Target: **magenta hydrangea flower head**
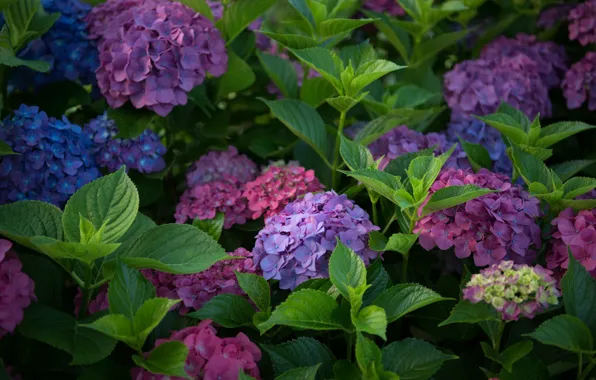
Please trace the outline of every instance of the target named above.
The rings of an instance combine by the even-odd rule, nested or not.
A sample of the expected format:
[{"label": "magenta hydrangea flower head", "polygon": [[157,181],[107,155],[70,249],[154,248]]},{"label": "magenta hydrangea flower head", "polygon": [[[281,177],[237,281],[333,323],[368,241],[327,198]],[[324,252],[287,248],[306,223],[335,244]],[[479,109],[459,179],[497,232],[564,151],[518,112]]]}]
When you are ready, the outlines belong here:
[{"label": "magenta hydrangea flower head", "polygon": [[552,276],[552,272],[538,265],[534,267],[526,265],[517,265],[512,261],[503,261],[483,270],[478,274],[474,274],[463,290],[463,298],[473,303],[483,302],[493,306],[500,313],[502,320],[518,320],[520,315],[532,319],[538,313],[547,309],[553,305],[557,305],[560,293],[556,286],[557,280]]},{"label": "magenta hydrangea flower head", "polygon": [[[185,369],[190,378],[194,379],[215,380],[236,380],[240,371],[255,378],[260,379],[258,364],[262,357],[261,351],[256,344],[252,343],[244,333],[238,333],[235,337],[221,338],[217,336],[217,331],[210,320],[203,320],[196,326],[186,328],[175,332],[167,339],[160,339],[156,341],[156,348],[165,342],[179,341],[185,344],[189,349]],[[141,368],[134,368],[131,372],[131,379],[136,380],[183,380],[184,378],[172,376],[154,375]]]},{"label": "magenta hydrangea flower head", "polygon": [[569,12],[577,5],[575,4],[559,4],[548,8],[540,13],[539,17],[537,21],[536,25],[541,28],[548,29],[553,27],[561,21],[567,20]]},{"label": "magenta hydrangea flower head", "polygon": [[13,333],[15,329],[23,319],[23,311],[30,305],[31,301],[37,301],[34,290],[35,285],[32,279],[26,274],[22,272],[22,264],[15,252],[11,251],[12,244],[9,240],[0,239],[0,338],[9,333]]},{"label": "magenta hydrangea flower head", "polygon": [[118,129],[114,121],[109,119],[106,112],[89,122],[85,127],[85,131],[94,144],[94,148],[97,164],[102,167],[106,168],[111,172],[118,170],[122,165],[126,165],[126,169],[133,169],[143,173],[151,173],[158,172],[164,169],[166,165],[163,157],[166,152],[166,147],[161,143],[157,134],[148,128],[138,136],[131,139],[115,138],[118,133]]},{"label": "magenta hydrangea flower head", "polygon": [[266,218],[278,213],[291,201],[302,195],[311,192],[316,192],[322,190],[324,186],[318,181],[313,170],[307,170],[296,162],[290,162],[289,164],[273,165],[263,171],[263,173],[253,181],[247,183],[243,194],[248,200],[248,207],[253,213],[251,218],[256,219],[264,214]]},{"label": "magenta hydrangea flower head", "polygon": [[379,13],[386,13],[392,16],[403,16],[406,14],[403,8],[394,0],[365,0],[363,3],[363,8]]},{"label": "magenta hydrangea flower head", "polygon": [[233,146],[229,146],[226,151],[212,151],[204,155],[189,168],[186,175],[187,185],[191,187],[197,184],[206,184],[215,181],[225,179],[231,176],[243,184],[253,180],[256,178],[258,171],[257,165],[245,155],[239,153],[237,149]]},{"label": "magenta hydrangea flower head", "polygon": [[475,185],[482,188],[492,189],[497,191],[463,203],[455,207],[435,212],[422,218],[417,222],[414,232],[420,233],[420,245],[428,251],[437,246],[441,251],[455,247],[455,255],[459,258],[473,257],[475,265],[481,267],[498,263],[503,260],[512,260],[518,263],[529,263],[536,256],[536,249],[541,248],[540,229],[535,219],[542,215],[539,200],[532,197],[519,186],[511,184],[508,177],[482,169],[477,173],[467,170],[446,169],[442,171],[430,190],[431,194],[442,188],[449,186]]},{"label": "magenta hydrangea flower head", "polygon": [[568,70],[562,83],[562,89],[569,109],[575,109],[579,108],[587,101],[589,110],[596,110],[596,75],[593,74],[596,72],[596,53],[592,52],[588,52],[581,60],[571,66],[572,67]]},{"label": "magenta hydrangea flower head", "polygon": [[107,32],[109,23],[116,17],[126,11],[146,3],[154,1],[152,0],[108,0],[92,8],[86,18],[88,33],[89,31],[89,37],[101,41],[102,36]]},{"label": "magenta hydrangea flower head", "polygon": [[568,68],[568,57],[564,47],[549,41],[537,41],[536,36],[519,33],[515,39],[502,36],[494,40],[483,48],[481,55],[482,58],[490,60],[494,57],[509,57],[514,58],[519,54],[525,55],[536,63],[536,69],[549,90],[559,86],[564,75]]},{"label": "magenta hydrangea flower head", "polygon": [[569,262],[568,250],[571,250],[574,257],[579,262],[596,278],[596,209],[588,210],[583,210],[576,213],[570,207],[560,213],[557,217],[552,220],[553,230],[551,234],[550,249],[546,255],[547,268],[553,270],[559,278],[566,272]]},{"label": "magenta hydrangea flower head", "polygon": [[[101,311],[109,308],[108,295],[108,286],[106,285],[101,287],[101,288],[95,297],[89,303],[87,310],[88,315],[94,314]],[[75,309],[75,315],[78,316],[80,310],[83,294],[80,288],[78,288],[74,299]]]},{"label": "magenta hydrangea flower head", "polygon": [[336,238],[357,253],[366,264],[378,256],[378,252],[372,251],[368,246],[368,232],[380,229],[372,224],[367,213],[344,195],[339,195],[333,191],[313,194],[309,193],[286,206],[281,212],[266,219],[265,226],[256,237],[256,243],[253,251],[255,264],[263,271],[264,279],[280,279],[280,289],[293,289],[301,283],[312,278],[328,278],[328,263],[330,255],[336,244]]},{"label": "magenta hydrangea flower head", "polygon": [[224,41],[219,32],[209,20],[181,3],[162,0],[145,2],[140,5],[124,10],[110,21],[100,39],[100,66],[96,73],[99,87],[111,108],[118,108],[129,100],[135,108],[148,108],[165,117],[177,105],[186,105],[188,92],[203,82],[208,73],[214,76],[221,76],[226,72],[228,59]]},{"label": "magenta hydrangea flower head", "polygon": [[570,40],[578,40],[581,45],[585,46],[596,41],[596,0],[589,0],[575,6],[572,10],[569,11],[568,16],[569,25],[568,27]]}]

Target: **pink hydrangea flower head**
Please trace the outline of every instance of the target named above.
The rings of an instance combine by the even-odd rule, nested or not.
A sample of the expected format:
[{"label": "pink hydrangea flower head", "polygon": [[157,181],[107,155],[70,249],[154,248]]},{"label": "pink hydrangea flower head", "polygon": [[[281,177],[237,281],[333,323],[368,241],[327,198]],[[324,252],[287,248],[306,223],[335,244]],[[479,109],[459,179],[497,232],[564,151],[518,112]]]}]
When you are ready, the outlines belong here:
[{"label": "pink hydrangea flower head", "polygon": [[570,11],[577,5],[573,4],[560,4],[552,6],[541,12],[537,21],[536,25],[541,28],[545,29],[549,29],[553,27],[561,21],[566,20]]},{"label": "pink hydrangea flower head", "polygon": [[523,54],[535,62],[538,73],[546,85],[549,90],[559,86],[564,74],[568,68],[568,57],[564,47],[549,41],[537,41],[536,36],[519,33],[514,39],[502,36],[494,40],[483,48],[481,55],[482,58],[489,60],[495,57],[514,57],[519,54]]},{"label": "pink hydrangea flower head", "polygon": [[239,153],[237,149],[233,146],[229,146],[226,151],[212,151],[200,157],[199,160],[192,164],[186,174],[187,186],[191,187],[197,184],[206,184],[218,180],[225,179],[231,176],[235,178],[242,184],[253,180],[256,178],[258,171],[257,165],[245,155]]},{"label": "pink hydrangea flower head", "polygon": [[535,248],[541,248],[540,229],[535,219],[542,215],[539,200],[532,197],[519,186],[511,184],[508,177],[482,169],[477,173],[468,170],[444,169],[430,189],[431,194],[442,188],[450,186],[472,185],[497,191],[464,203],[455,207],[435,212],[422,218],[417,222],[414,232],[420,233],[420,245],[428,251],[437,246],[441,251],[455,247],[455,255],[459,258],[473,257],[476,266],[482,267],[498,263],[503,260],[512,260],[518,263],[530,263],[536,255]]},{"label": "pink hydrangea flower head", "polygon": [[253,251],[255,263],[263,272],[264,279],[280,279],[280,289],[293,289],[301,283],[312,278],[328,278],[328,264],[329,258],[336,244],[336,237],[360,256],[366,265],[379,254],[368,247],[368,232],[380,229],[372,224],[367,213],[344,195],[339,195],[333,191],[313,194],[309,193],[289,204],[279,213],[266,219],[265,226],[256,237],[256,243]]},{"label": "pink hydrangea flower head", "polygon": [[592,52],[588,52],[581,60],[571,66],[571,68],[566,72],[565,77],[562,83],[562,89],[569,109],[576,109],[581,107],[588,100],[588,109],[592,111],[596,110],[596,75],[593,74],[596,72],[596,53]]},{"label": "pink hydrangea flower head", "polygon": [[520,315],[532,319],[539,312],[546,310],[552,305],[557,305],[560,293],[556,286],[557,280],[552,276],[553,272],[538,265],[533,267],[524,264],[519,266],[512,261],[503,261],[490,267],[474,275],[463,290],[463,298],[473,303],[484,302],[494,307],[500,313],[502,320],[518,320]]},{"label": "pink hydrangea flower head", "polygon": [[596,42],[596,0],[588,0],[576,6],[571,10],[569,11],[568,16],[569,25],[568,27],[570,40],[578,40],[581,45],[584,46]]},{"label": "pink hydrangea flower head", "polygon": [[224,41],[219,32],[210,21],[187,6],[178,2],[162,1],[149,1],[135,7],[131,7],[114,16],[101,36],[99,45],[100,57],[100,66],[96,73],[99,88],[112,108],[118,108],[129,100],[135,108],[148,108],[165,117],[177,105],[186,105],[188,92],[203,82],[208,73],[216,77],[224,74],[227,70],[228,59]]},{"label": "pink hydrangea flower head", "polygon": [[[203,320],[198,325],[174,332],[169,339],[161,339],[156,341],[156,347],[164,343],[174,341],[180,341],[188,347],[189,351],[186,361],[186,372],[192,379],[217,380],[236,380],[240,370],[256,379],[260,379],[258,364],[262,357],[260,349],[243,333],[238,333],[235,337],[221,338],[217,336],[217,331],[210,320]],[[160,375],[154,375],[141,368],[134,368],[131,372],[132,380],[183,380],[183,378]]]},{"label": "pink hydrangea flower head", "polygon": [[568,250],[571,250],[574,257],[577,260],[596,278],[596,209],[588,210],[583,210],[576,213],[570,207],[560,213],[557,217],[552,220],[553,229],[551,234],[550,249],[546,255],[546,263],[548,268],[554,271],[558,277],[562,277],[568,267],[569,261]]},{"label": "pink hydrangea flower head", "polygon": [[394,0],[365,0],[363,3],[363,8],[379,13],[386,13],[393,17],[399,16],[403,16],[406,14],[403,8]]},{"label": "pink hydrangea flower head", "polygon": [[[94,314],[100,311],[105,310],[109,308],[108,297],[108,286],[104,284],[100,289],[96,296],[89,303],[87,310],[87,314],[90,315]],[[81,305],[82,299],[82,292],[80,288],[78,288],[74,299],[75,309],[75,315],[78,316]]]},{"label": "pink hydrangea flower head", "polygon": [[287,165],[273,165],[269,167],[258,177],[253,181],[246,184],[243,196],[248,199],[248,207],[253,213],[251,218],[256,219],[263,215],[269,217],[280,212],[289,202],[306,193],[319,191],[323,189],[323,185],[318,181],[313,170],[307,170],[296,163],[290,163]]},{"label": "pink hydrangea flower head", "polygon": [[12,244],[9,240],[0,239],[0,338],[9,333],[13,333],[24,317],[24,309],[28,307],[32,301],[37,301],[34,290],[35,285],[32,279],[26,274],[22,272],[22,264],[15,252],[11,250]]}]

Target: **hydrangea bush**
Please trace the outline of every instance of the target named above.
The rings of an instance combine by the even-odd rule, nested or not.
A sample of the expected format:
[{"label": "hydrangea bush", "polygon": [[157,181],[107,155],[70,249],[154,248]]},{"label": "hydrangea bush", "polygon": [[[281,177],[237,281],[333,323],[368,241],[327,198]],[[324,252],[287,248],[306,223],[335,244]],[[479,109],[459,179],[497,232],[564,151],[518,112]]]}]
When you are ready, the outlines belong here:
[{"label": "hydrangea bush", "polygon": [[245,380],[255,379],[356,380],[586,380],[596,378],[596,122],[596,52],[596,1],[518,0],[415,1],[407,0],[0,0],[0,379],[154,380],[158,379]]}]

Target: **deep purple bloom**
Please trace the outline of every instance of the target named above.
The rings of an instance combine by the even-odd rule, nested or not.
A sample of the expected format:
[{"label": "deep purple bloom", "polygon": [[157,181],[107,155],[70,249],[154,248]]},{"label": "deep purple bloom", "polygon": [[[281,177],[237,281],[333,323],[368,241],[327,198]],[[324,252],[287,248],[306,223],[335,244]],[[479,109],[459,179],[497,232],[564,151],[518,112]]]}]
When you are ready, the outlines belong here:
[{"label": "deep purple bloom", "polygon": [[239,153],[237,149],[233,146],[229,146],[226,151],[212,151],[200,157],[200,159],[191,165],[186,174],[187,185],[191,187],[197,184],[206,184],[213,181],[224,179],[230,176],[235,178],[241,183],[245,183],[255,179],[258,172],[257,165],[245,155]]},{"label": "deep purple bloom", "polygon": [[539,17],[537,21],[536,25],[541,28],[548,29],[553,27],[559,22],[567,19],[569,13],[572,9],[576,7],[576,4],[559,4],[548,8],[540,13]]},{"label": "deep purple bloom", "polygon": [[588,0],[578,5],[571,10],[568,15],[569,25],[569,40],[577,40],[584,46],[596,42],[596,0]]},{"label": "deep purple bloom", "polygon": [[403,16],[406,14],[403,8],[398,4],[396,0],[364,0],[363,4],[363,8],[379,13],[386,13],[392,16]]},{"label": "deep purple bloom", "polygon": [[562,85],[563,93],[567,101],[567,107],[570,109],[576,109],[581,107],[588,100],[588,109],[592,111],[596,109],[596,53],[592,52],[588,52],[580,61],[572,65],[565,75]]}]

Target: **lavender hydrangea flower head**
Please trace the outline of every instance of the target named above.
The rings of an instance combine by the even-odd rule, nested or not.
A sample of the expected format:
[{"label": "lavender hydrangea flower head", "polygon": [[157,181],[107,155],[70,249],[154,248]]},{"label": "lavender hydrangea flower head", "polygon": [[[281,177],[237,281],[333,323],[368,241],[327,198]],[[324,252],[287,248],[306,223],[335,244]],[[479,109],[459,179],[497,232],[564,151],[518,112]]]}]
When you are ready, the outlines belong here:
[{"label": "lavender hydrangea flower head", "polygon": [[563,93],[566,99],[568,109],[578,109],[588,100],[588,109],[592,111],[596,109],[596,75],[593,74],[596,72],[596,53],[592,52],[588,52],[581,60],[571,66],[565,75],[562,85]]},{"label": "lavender hydrangea flower head", "polygon": [[569,25],[568,27],[570,40],[578,40],[581,45],[584,46],[596,42],[596,0],[589,0],[575,6],[572,10],[569,11],[568,17]]},{"label": "lavender hydrangea flower head", "polygon": [[150,1],[123,11],[111,20],[100,39],[100,66],[97,72],[97,79],[100,90],[112,108],[118,108],[129,100],[135,108],[148,108],[165,117],[177,105],[186,105],[188,92],[203,82],[208,73],[214,76],[221,76],[226,72],[228,59],[224,41],[219,32],[210,21],[187,6],[178,2],[162,1]]},{"label": "lavender hydrangea flower head", "polygon": [[552,276],[552,272],[538,265],[534,267],[526,265],[517,265],[512,261],[503,261],[490,267],[474,275],[463,290],[463,298],[473,303],[483,302],[493,306],[500,313],[502,320],[518,320],[520,315],[532,319],[539,312],[546,310],[552,305],[557,305],[560,293],[556,286],[557,281]]},{"label": "lavender hydrangea flower head", "polygon": [[310,193],[286,206],[283,211],[266,219],[265,226],[256,237],[256,243],[253,251],[255,264],[262,268],[265,279],[280,279],[280,289],[293,289],[301,283],[312,278],[328,278],[328,263],[330,255],[336,244],[336,238],[357,253],[363,260],[366,265],[379,254],[368,248],[368,232],[380,229],[372,224],[367,213],[344,195],[339,195],[333,191],[314,194]]},{"label": "lavender hydrangea flower head", "polygon": [[199,160],[192,164],[186,174],[187,185],[191,187],[197,184],[205,184],[230,177],[234,177],[241,183],[245,183],[253,180],[256,178],[258,171],[257,165],[245,155],[239,153],[237,149],[233,146],[229,146],[226,151],[212,151],[200,157]]},{"label": "lavender hydrangea flower head", "polygon": [[94,144],[93,151],[96,157],[97,164],[102,167],[106,168],[111,172],[118,170],[122,165],[126,165],[127,169],[133,169],[143,173],[151,173],[158,172],[164,169],[166,165],[163,157],[166,152],[166,149],[155,132],[147,129],[138,136],[131,139],[127,139],[115,138],[118,133],[118,129],[114,121],[109,119],[106,112],[89,122],[85,127],[85,131]]},{"label": "lavender hydrangea flower head", "polygon": [[59,120],[49,116],[38,108],[22,105],[14,113],[13,117],[0,122],[0,140],[5,141],[18,155],[5,156],[0,163],[0,204],[24,200],[38,200],[62,206],[76,190],[100,176],[99,170],[91,153],[92,142],[79,126],[71,123],[64,117]]},{"label": "lavender hydrangea flower head", "polygon": [[496,191],[464,203],[455,207],[435,212],[422,218],[417,222],[414,232],[420,233],[420,245],[427,250],[437,247],[441,250],[447,250],[455,246],[455,255],[459,258],[473,257],[475,265],[481,267],[498,263],[503,260],[512,260],[518,263],[529,263],[536,256],[536,249],[541,248],[540,229],[535,219],[541,216],[540,201],[532,197],[520,187],[511,184],[508,177],[482,169],[478,173],[453,169],[447,169],[442,171],[430,190],[431,194],[442,188],[449,186],[475,185],[482,188],[492,189]]},{"label": "lavender hydrangea flower head", "polygon": [[363,8],[379,13],[387,13],[391,16],[403,16],[406,14],[403,8],[394,0],[365,0],[363,3]]},{"label": "lavender hydrangea flower head", "polygon": [[545,29],[549,29],[555,26],[561,21],[566,20],[570,11],[577,6],[574,4],[558,4],[543,10],[540,14],[536,24],[539,27]]},{"label": "lavender hydrangea flower head", "polygon": [[22,320],[24,315],[23,310],[29,306],[32,301],[36,301],[37,299],[34,293],[34,283],[31,278],[22,272],[22,265],[15,252],[11,250],[12,244],[9,240],[0,239],[0,338],[9,333],[13,333],[16,327]]}]

